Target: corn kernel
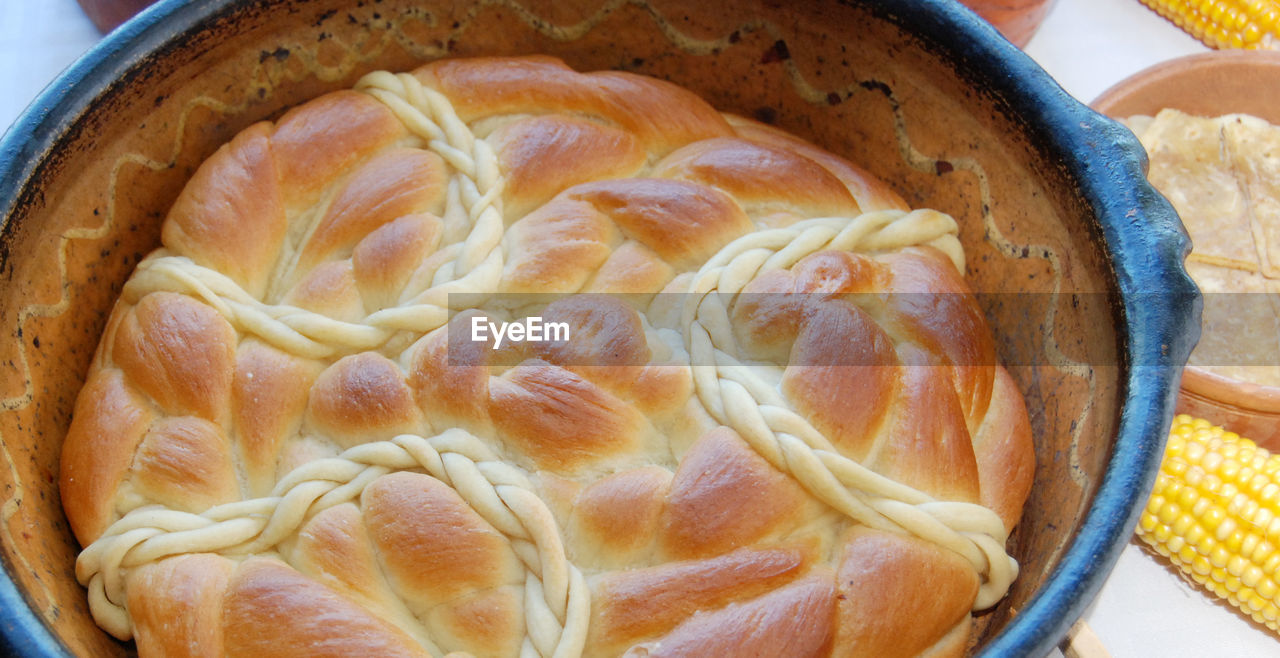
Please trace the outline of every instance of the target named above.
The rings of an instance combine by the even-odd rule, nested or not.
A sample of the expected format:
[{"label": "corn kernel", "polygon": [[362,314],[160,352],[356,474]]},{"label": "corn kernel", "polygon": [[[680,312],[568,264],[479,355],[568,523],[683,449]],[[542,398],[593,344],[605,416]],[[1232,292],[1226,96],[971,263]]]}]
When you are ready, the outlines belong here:
[{"label": "corn kernel", "polygon": [[1249,501],[1242,513],[1248,516],[1250,525],[1257,527],[1266,527],[1275,517],[1275,513],[1264,507],[1259,506],[1255,501]]},{"label": "corn kernel", "polygon": [[1195,527],[1196,521],[1190,514],[1182,514],[1171,524],[1173,532],[1178,535],[1188,539],[1188,541],[1193,541],[1187,536],[1191,528]]},{"label": "corn kernel", "polygon": [[1275,546],[1269,542],[1265,541],[1260,542],[1252,553],[1248,554],[1249,559],[1251,560],[1256,564],[1260,564],[1265,560],[1267,556],[1275,552]]},{"label": "corn kernel", "polygon": [[[1221,545],[1210,545],[1207,550],[1201,550],[1202,554],[1207,554],[1211,564],[1215,567],[1222,568],[1226,566],[1229,559],[1230,555],[1226,548]],[[1261,575],[1261,570],[1259,570],[1259,578]]]},{"label": "corn kernel", "polygon": [[1183,487],[1175,493],[1171,487],[1166,487],[1172,498],[1176,498],[1177,502],[1181,507],[1190,508],[1195,505],[1199,497],[1198,491],[1191,487]]},{"label": "corn kernel", "polygon": [[[1220,541],[1224,540],[1237,530],[1238,525],[1235,519],[1229,516],[1225,516],[1225,512],[1223,512],[1225,518],[1219,523],[1214,534],[1215,538]],[[1217,511],[1222,511],[1220,507]]]},{"label": "corn kernel", "polygon": [[1280,517],[1274,517],[1266,526],[1266,536],[1270,538],[1280,539]]},{"label": "corn kernel", "polygon": [[1238,531],[1231,534],[1223,543],[1223,547],[1227,550],[1234,553],[1239,552],[1244,542],[1246,535],[1242,532]]},{"label": "corn kernel", "polygon": [[1263,578],[1262,570],[1256,566],[1250,565],[1241,575],[1241,582],[1251,588],[1255,588]]}]

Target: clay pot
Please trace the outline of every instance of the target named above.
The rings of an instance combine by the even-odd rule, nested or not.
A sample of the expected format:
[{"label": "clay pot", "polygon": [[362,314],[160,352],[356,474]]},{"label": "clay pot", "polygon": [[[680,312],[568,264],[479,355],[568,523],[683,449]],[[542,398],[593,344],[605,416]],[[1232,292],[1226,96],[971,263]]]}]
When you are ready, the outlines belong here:
[{"label": "clay pot", "polygon": [[[55,474],[72,407],[113,302],[140,257],[158,245],[160,221],[194,168],[239,130],[321,93],[348,86],[373,69],[407,70],[437,57],[541,52],[559,56],[579,70],[624,69],[665,78],[695,91],[719,108],[774,123],[868,168],[916,206],[937,208],[957,217],[968,261],[968,280],[981,298],[998,350],[1028,402],[1038,461],[1033,490],[1009,546],[1022,568],[1009,596],[979,619],[978,651],[996,655],[1046,655],[1098,590],[1129,538],[1154,477],[1172,413],[1172,392],[1199,323],[1192,303],[1160,308],[1140,302],[1149,289],[1196,294],[1180,263],[1187,245],[1169,205],[1151,191],[1143,176],[1140,147],[1127,131],[1075,101],[1027,56],[951,0],[888,0],[605,3],[599,0],[482,2],[418,0],[211,0],[195,3],[164,1],[111,34],[33,104],[0,145],[0,324],[12,333],[3,344],[0,492],[0,565],[0,655],[126,655],[130,650],[94,625],[72,569],[78,549],[62,514]],[[1090,290],[1082,300],[1061,293]]]}]

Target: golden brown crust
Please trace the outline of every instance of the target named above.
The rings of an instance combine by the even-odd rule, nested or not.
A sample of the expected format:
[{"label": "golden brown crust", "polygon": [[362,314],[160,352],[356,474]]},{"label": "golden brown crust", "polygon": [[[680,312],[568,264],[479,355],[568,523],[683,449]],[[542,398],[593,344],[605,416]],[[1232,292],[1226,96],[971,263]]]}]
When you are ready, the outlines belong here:
[{"label": "golden brown crust", "polygon": [[659,528],[667,494],[671,486],[672,474],[662,467],[647,466],[608,476],[594,482],[578,494],[572,505],[572,519],[567,525],[569,536],[586,547],[594,550],[596,561],[610,566],[627,564],[633,561],[636,553],[650,546]]},{"label": "golden brown crust", "polygon": [[882,259],[891,275],[887,277],[886,290],[895,296],[894,319],[923,348],[934,354],[938,363],[952,366],[951,375],[970,433],[985,413],[990,397],[996,359],[994,343],[981,310],[963,280],[938,251],[926,248],[914,248],[887,255]]},{"label": "golden brown crust", "polygon": [[640,640],[667,632],[698,611],[719,608],[735,600],[747,599],[796,579],[807,558],[801,549],[755,549],[745,548],[720,556],[697,561],[674,562],[655,567],[614,572],[605,576],[596,584],[589,644],[602,654],[616,654]]},{"label": "golden brown crust", "polygon": [[553,112],[590,114],[609,121],[638,138],[647,151],[661,156],[687,143],[730,133],[730,127],[721,116],[693,93],[666,82],[633,74],[617,72],[577,73],[556,58],[535,56],[520,58],[476,58],[461,60],[442,60],[420,68],[413,73],[428,86],[442,91],[449,97],[460,117],[470,122],[494,115],[539,114]]},{"label": "golden brown crust", "polygon": [[134,619],[138,652],[142,655],[216,658],[225,655],[222,601],[236,565],[231,560],[212,554],[184,554],[140,567],[129,575],[129,607]]},{"label": "golden brown crust", "polygon": [[301,425],[311,386],[320,372],[318,366],[257,341],[249,340],[241,343],[237,351],[231,408],[233,424],[239,437],[238,444],[248,486],[254,497],[268,495],[276,480],[277,459],[287,439],[296,434]]},{"label": "golden brown crust", "polygon": [[437,607],[429,613],[428,620],[434,635],[442,646],[478,655],[518,655],[523,633],[523,620],[521,608],[522,587],[510,585],[489,590],[476,591]]},{"label": "golden brown crust", "polygon": [[[106,628],[147,654],[512,655],[953,655],[966,645],[972,609],[1009,581],[1012,566],[983,555],[945,506],[988,522],[980,537],[1000,545],[1017,520],[1035,472],[1029,418],[1012,377],[996,364],[994,340],[965,282],[954,222],[939,212],[909,211],[898,195],[856,165],[766,125],[724,115],[672,84],[626,73],[576,73],[554,58],[440,60],[400,77],[379,73],[244,131],[202,164],[174,205],[162,231],[163,248],[143,261],[110,319],[63,449],[62,496],[75,535],[87,548],[78,567]],[[497,324],[534,318],[568,327],[568,341],[469,340],[475,321]],[[931,514],[947,531],[926,542],[897,514]],[[179,556],[163,544],[190,527]]]},{"label": "golden brown crust", "polygon": [[199,168],[172,208],[162,231],[162,241],[175,251],[230,276],[253,294],[261,294],[265,291],[268,277],[288,227],[288,221],[271,151],[269,124],[259,123],[244,131],[230,143],[222,147]]},{"label": "golden brown crust", "polygon": [[421,474],[397,473],[382,477],[366,489],[361,501],[367,527],[385,568],[409,605],[424,610],[471,592],[515,583],[523,579],[523,573],[505,538],[480,518],[453,489],[433,478]]},{"label": "golden brown crust", "polygon": [[629,179],[621,181],[601,181],[579,185],[566,191],[567,197],[585,202],[607,216],[625,236],[649,248],[666,262],[685,268],[709,258],[717,248],[752,229],[753,225],[741,207],[727,196],[711,188],[673,180],[651,179]]},{"label": "golden brown crust", "polygon": [[814,575],[745,602],[732,604],[712,612],[698,612],[662,638],[631,647],[626,655],[635,657],[688,656],[736,656],[740,655],[814,657],[827,655],[830,650],[833,611],[836,600],[834,584],[829,576]]},{"label": "golden brown crust", "polygon": [[312,386],[307,416],[310,423],[317,431],[345,447],[416,430],[420,422],[420,413],[400,368],[384,356],[370,351],[342,358],[321,373]]},{"label": "golden brown crust", "polygon": [[858,214],[858,206],[846,186],[829,171],[818,163],[797,153],[793,150],[735,138],[717,138],[697,142],[672,153],[654,167],[656,175],[694,182],[721,190],[731,196],[746,209],[757,212],[784,211],[816,217]]},{"label": "golden brown crust", "polygon": [[290,564],[311,578],[335,590],[356,598],[367,607],[376,608],[381,602],[392,598],[388,587],[380,575],[381,566],[359,507],[353,503],[345,503],[320,512],[301,528],[289,557]]},{"label": "golden brown crust", "polygon": [[787,368],[782,384],[783,390],[797,407],[814,419],[814,423],[847,455],[854,459],[864,459],[884,434],[880,431],[892,399],[897,395],[902,373],[898,356],[888,335],[862,311],[852,304],[838,302],[825,305],[811,316],[811,323],[797,332],[791,352],[794,365]]},{"label": "golden brown crust", "polygon": [[573,185],[603,178],[621,178],[634,174],[645,162],[646,154],[636,138],[629,132],[586,120],[563,116],[538,116],[515,121],[497,130],[490,138],[507,179],[506,197],[508,201],[505,211],[508,218],[519,218],[529,210],[540,206],[557,194]]},{"label": "golden brown crust", "polygon": [[967,622],[970,605],[979,584],[971,568],[957,555],[916,538],[855,527],[845,542],[835,577],[838,591],[835,656],[913,656],[922,653],[944,638],[958,623]]},{"label": "golden brown crust", "polygon": [[440,156],[414,148],[394,148],[375,155],[354,171],[338,191],[306,242],[295,267],[305,271],[335,252],[348,250],[373,230],[405,215],[424,212],[442,213],[446,182],[446,168]]},{"label": "golden brown crust", "polygon": [[219,427],[203,419],[189,416],[176,416],[157,420],[144,437],[134,456],[132,482],[135,492],[146,500],[197,513],[217,504],[237,500],[240,496],[230,445]]},{"label": "golden brown crust", "polygon": [[662,289],[675,275],[674,268],[663,261],[650,249],[636,242],[628,241],[615,249],[587,283],[582,288],[582,292],[600,293],[643,294]]},{"label": "golden brown crust", "polygon": [[1034,478],[1035,458],[1034,446],[1025,438],[1031,436],[1031,426],[1026,407],[1013,379],[1003,367],[997,367],[990,408],[983,425],[974,436],[975,456],[981,481],[982,504],[994,510],[1009,528],[1016,525],[1022,510],[1021,501],[1025,501],[1031,489]]},{"label": "golden brown crust", "polygon": [[[950,384],[950,374],[947,368],[930,364],[917,350],[906,354],[899,384],[899,393],[887,424],[887,436],[872,464],[879,472],[944,500],[976,501],[978,497],[978,475],[970,437],[965,427],[960,405]],[[929,409],[929,413],[921,413],[920,409]]]},{"label": "golden brown crust", "polygon": [[277,121],[271,137],[271,148],[285,203],[290,209],[311,206],[332,182],[344,176],[357,164],[386,146],[407,135],[405,128],[384,105],[365,95],[351,91],[341,91],[322,96],[289,111]]},{"label": "golden brown crust", "polygon": [[803,515],[807,496],[795,482],[772,467],[756,453],[730,428],[718,428],[697,441],[683,457],[671,483],[659,537],[665,553],[677,559],[722,554],[738,546],[754,544],[787,521]]},{"label": "golden brown crust", "polygon": [[589,203],[561,196],[516,222],[504,237],[510,257],[505,276],[513,293],[530,292],[545,293],[578,291],[610,255],[611,246],[622,239],[608,218]]},{"label": "golden brown crust", "polygon": [[409,384],[425,414],[438,426],[455,426],[477,431],[488,426],[487,404],[489,392],[489,372],[487,368],[488,343],[468,341],[456,341],[451,346],[449,336],[460,336],[467,330],[473,317],[486,317],[478,311],[470,310],[458,314],[449,322],[449,332],[439,332],[427,335],[410,349]]},{"label": "golden brown crust", "polygon": [[563,368],[531,362],[518,366],[492,382],[489,413],[499,434],[516,449],[530,457],[539,468],[570,470],[589,461],[617,454],[636,447],[642,419],[631,407],[586,379]]},{"label": "golden brown crust", "polygon": [[155,416],[142,397],[126,385],[122,374],[118,369],[97,370],[91,374],[76,404],[73,423],[64,442],[61,458],[60,491],[72,530],[82,545],[87,545],[99,536],[115,516],[115,492],[126,475],[137,449]]},{"label": "golden brown crust", "polygon": [[762,144],[790,150],[803,157],[818,163],[843,183],[862,211],[890,209],[904,209],[908,207],[904,200],[883,182],[860,167],[812,144],[771,126],[737,116],[730,116],[729,119],[737,136]]},{"label": "golden brown crust", "polygon": [[227,656],[331,656],[335,658],[353,655],[407,656],[420,657],[429,655],[409,636],[394,626],[368,612],[364,607],[324,586],[307,578],[283,563],[265,558],[251,558],[237,568],[228,585],[223,605],[224,625],[223,641]]},{"label": "golden brown crust", "polygon": [[177,415],[191,414],[215,422],[222,421],[229,397],[236,336],[231,326],[213,309],[188,297],[169,293],[154,293],[141,299],[124,318],[117,329],[112,354],[119,367],[127,374],[129,381],[158,404],[167,413]]},{"label": "golden brown crust", "polygon": [[363,301],[358,290],[351,260],[329,262],[318,266],[286,292],[281,300],[282,304],[301,308],[343,321],[352,322],[359,321],[365,314]]},{"label": "golden brown crust", "polygon": [[399,294],[418,267],[439,245],[443,225],[438,217],[428,214],[406,214],[373,230],[354,247],[351,260],[354,278],[368,313],[399,303]]}]

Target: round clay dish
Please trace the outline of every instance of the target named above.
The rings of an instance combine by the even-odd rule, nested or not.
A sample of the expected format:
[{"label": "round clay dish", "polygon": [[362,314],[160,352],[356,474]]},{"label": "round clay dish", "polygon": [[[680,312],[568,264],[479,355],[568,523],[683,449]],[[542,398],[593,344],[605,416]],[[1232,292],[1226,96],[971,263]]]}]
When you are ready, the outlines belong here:
[{"label": "round clay dish", "polygon": [[[56,483],[61,442],[113,302],[134,265],[159,242],[160,222],[194,168],[241,129],[327,91],[350,86],[371,69],[406,70],[441,56],[554,54],[580,70],[621,69],[662,77],[694,91],[719,108],[775,124],[864,165],[917,206],[944,209],[961,223],[970,286],[980,294],[1002,358],[1028,401],[1037,453],[1036,481],[1011,545],[1021,572],[1007,598],[982,616],[974,652],[987,656],[1047,655],[1089,603],[1127,544],[1154,480],[1172,414],[1172,392],[1199,326],[1195,289],[1181,264],[1188,245],[1171,207],[1144,181],[1140,146],[1126,129],[1079,104],[1023,53],[958,3],[941,0],[850,0],[794,3],[562,0],[276,0],[161,0],[109,35],[46,90],[0,142],[0,318],[11,337],[0,345],[4,404],[0,411],[0,601],[0,654],[127,656],[133,651],[95,626],[74,573],[77,546],[62,513]],[[1159,306],[1142,302],[1152,289],[1182,295],[1185,303]]]},{"label": "round clay dish", "polygon": [[[1235,113],[1249,114],[1280,125],[1280,52],[1248,51],[1214,51],[1166,61],[1139,72],[1109,88],[1091,103],[1094,109],[1114,118],[1125,118],[1136,115],[1154,115],[1162,109],[1170,108],[1206,118]],[[1184,369],[1176,411],[1210,420],[1272,449],[1280,448],[1280,388],[1231,378],[1194,366]]]},{"label": "round clay dish", "polygon": [[1235,50],[1207,52],[1168,60],[1138,72],[1107,89],[1091,104],[1094,109],[1111,117],[1120,118],[1143,114],[1153,115],[1163,108],[1174,108],[1190,114],[1208,117],[1231,113],[1247,113],[1280,125],[1280,52]]}]

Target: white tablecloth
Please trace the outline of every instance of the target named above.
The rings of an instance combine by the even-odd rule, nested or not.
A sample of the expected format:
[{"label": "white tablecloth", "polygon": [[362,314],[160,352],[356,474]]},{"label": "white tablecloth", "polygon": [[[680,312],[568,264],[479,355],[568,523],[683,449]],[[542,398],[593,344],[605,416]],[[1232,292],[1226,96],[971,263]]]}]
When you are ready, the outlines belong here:
[{"label": "white tablecloth", "polygon": [[[1169,568],[1131,544],[1085,617],[1114,658],[1233,656],[1280,656],[1280,639],[1183,583]],[[1206,49],[1134,0],[1059,0],[1026,50],[1071,94],[1087,102],[1117,81],[1158,61]],[[98,39],[97,33],[73,0],[0,0],[0,95],[0,127],[7,127],[48,82]]]}]

